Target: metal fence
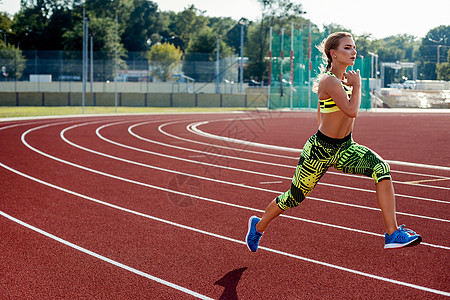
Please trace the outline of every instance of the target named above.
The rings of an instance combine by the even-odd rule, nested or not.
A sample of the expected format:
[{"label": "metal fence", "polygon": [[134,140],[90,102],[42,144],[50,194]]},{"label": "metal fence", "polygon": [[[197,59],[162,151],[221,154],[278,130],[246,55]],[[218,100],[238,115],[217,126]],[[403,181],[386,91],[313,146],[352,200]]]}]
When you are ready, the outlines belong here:
[{"label": "metal fence", "polygon": [[[119,87],[126,91],[125,85],[120,83],[135,83],[139,86],[138,91],[148,92],[156,88],[159,92],[218,93],[239,93],[239,56],[232,56],[215,60],[208,54],[200,53],[186,54],[181,61],[174,63],[153,62],[148,60],[145,52],[130,52],[118,58],[118,68],[116,77],[114,53],[95,51],[89,53],[87,65],[87,90],[94,88],[98,91],[105,91],[107,85],[117,80]],[[24,89],[24,83],[28,83],[26,90],[33,89],[53,91],[79,91],[83,77],[83,60],[81,51],[54,51],[26,50],[20,51],[0,50],[0,82],[10,82],[10,85],[0,84],[2,90],[9,89],[15,91]],[[128,85],[130,90],[136,91],[136,85]],[[169,76],[160,72],[170,72]]]}]

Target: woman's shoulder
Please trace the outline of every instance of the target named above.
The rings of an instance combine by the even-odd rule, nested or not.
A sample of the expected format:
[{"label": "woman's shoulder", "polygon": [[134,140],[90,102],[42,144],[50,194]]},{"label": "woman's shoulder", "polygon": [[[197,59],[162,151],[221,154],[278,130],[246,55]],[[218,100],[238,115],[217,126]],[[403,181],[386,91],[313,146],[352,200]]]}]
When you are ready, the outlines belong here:
[{"label": "woman's shoulder", "polygon": [[321,77],[319,81],[319,88],[333,87],[337,85],[338,83],[340,86],[340,82],[337,78],[337,77],[328,73],[324,73]]},{"label": "woman's shoulder", "polygon": [[324,73],[319,75],[314,85],[313,90],[316,93],[326,92],[329,88],[335,88],[338,83],[340,82],[335,75],[330,72],[326,72]]}]

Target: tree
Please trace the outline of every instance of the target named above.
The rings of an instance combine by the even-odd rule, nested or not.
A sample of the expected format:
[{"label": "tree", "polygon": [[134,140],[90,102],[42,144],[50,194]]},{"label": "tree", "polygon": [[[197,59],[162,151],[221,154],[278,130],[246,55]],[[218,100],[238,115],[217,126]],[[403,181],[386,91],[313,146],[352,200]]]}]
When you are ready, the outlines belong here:
[{"label": "tree", "polygon": [[204,11],[199,10],[193,5],[191,5],[175,15],[172,11],[168,13],[170,17],[170,23],[168,26],[166,31],[167,35],[163,35],[163,37],[168,38],[172,36],[175,36],[174,44],[179,47],[183,51],[187,48],[192,35],[201,31],[207,28],[208,18],[203,15]]},{"label": "tree", "polygon": [[[210,81],[215,79],[215,68],[211,68],[211,62],[216,61],[217,45],[217,37],[209,27],[192,36],[190,40],[188,48],[186,49],[185,62],[183,66],[183,70],[187,76],[191,77],[198,81]],[[220,67],[221,70],[227,70],[230,66],[222,59],[229,57],[233,54],[233,49],[226,44],[223,39],[219,39],[219,53],[222,64]],[[208,66],[207,69],[203,67]]]},{"label": "tree", "polygon": [[31,1],[22,1],[20,11],[14,16],[12,26],[13,31],[15,31],[18,39],[19,39],[21,49],[25,49],[29,50],[34,49],[46,49],[48,45],[48,41],[44,39],[45,32],[48,22],[49,9],[44,0],[39,0],[34,3]]},{"label": "tree", "polygon": [[[98,18],[94,16],[89,19],[89,32],[94,34],[93,42],[93,48],[97,53],[97,58],[105,61],[114,62],[116,45],[115,20],[108,17]],[[63,36],[65,41],[65,50],[81,51],[82,47],[82,42],[83,28],[82,22],[77,22],[72,31],[66,31]],[[119,69],[126,69],[126,64],[124,60],[126,56],[126,50],[118,37],[117,49],[118,55],[118,65]],[[106,75],[107,79],[112,79],[114,75],[114,63],[109,63],[104,65],[104,72]],[[120,38],[120,30],[118,34]]]},{"label": "tree", "polygon": [[11,29],[12,21],[8,14],[5,12],[0,12],[0,30],[5,31],[9,31],[7,30]]},{"label": "tree", "polygon": [[446,52],[450,46],[450,26],[441,25],[430,30],[423,39],[421,45],[419,49],[421,58],[425,61],[431,61],[437,63],[437,53],[439,52],[440,56],[444,58],[445,61]]},{"label": "tree", "polygon": [[43,38],[46,42],[45,48],[40,48],[47,50],[60,50],[64,48],[65,41],[63,37],[64,34],[68,29],[73,27],[73,22],[72,11],[66,8],[60,7],[62,8],[55,8],[52,13],[44,30]]},{"label": "tree", "polygon": [[269,35],[270,27],[272,26],[282,28],[280,27],[290,28],[290,22],[300,23],[302,10],[302,4],[296,4],[289,0],[257,0],[261,7],[262,13],[260,22],[249,27],[248,32],[248,40],[250,45],[246,48],[251,50],[247,54],[250,60],[248,70],[255,77],[263,79],[265,76],[268,67],[265,58],[268,54],[269,42]]},{"label": "tree", "polygon": [[168,43],[154,45],[147,53],[147,57],[151,66],[153,75],[163,81],[166,81],[171,78],[173,71],[181,60],[182,54],[180,48]]},{"label": "tree", "polygon": [[357,48],[356,48],[358,57],[359,56],[363,56],[366,57],[369,55],[368,53],[373,51],[372,46],[371,34],[364,34],[359,36],[354,36],[355,43]]},{"label": "tree", "polygon": [[22,78],[22,73],[25,68],[25,63],[26,61],[23,55],[21,50],[11,44],[5,45],[3,41],[4,40],[0,40],[0,80],[13,80]]},{"label": "tree", "polygon": [[157,4],[147,0],[133,0],[133,7],[130,13],[129,20],[125,25],[125,29],[121,37],[125,48],[129,51],[144,51],[148,49],[148,45],[147,41],[152,33],[160,31],[162,27],[159,23],[159,13]]},{"label": "tree", "polygon": [[[419,49],[420,59],[422,62],[419,66],[419,71],[423,78],[430,79],[437,79],[438,61],[438,56],[440,61],[445,61],[445,57],[447,52],[450,48],[450,26],[441,25],[430,30],[422,40],[422,43]],[[427,64],[431,62],[435,64],[436,67],[432,68]]]},{"label": "tree", "polygon": [[437,66],[437,71],[436,69],[438,81],[439,80],[441,80],[450,81],[450,50],[448,50],[447,55],[447,62],[441,63]]}]

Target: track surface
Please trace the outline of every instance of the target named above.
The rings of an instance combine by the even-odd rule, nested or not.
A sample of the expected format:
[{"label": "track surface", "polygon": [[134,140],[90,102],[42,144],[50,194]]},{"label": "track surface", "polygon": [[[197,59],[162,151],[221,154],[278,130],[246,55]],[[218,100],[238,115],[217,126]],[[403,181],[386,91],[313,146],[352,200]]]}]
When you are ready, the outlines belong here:
[{"label": "track surface", "polygon": [[222,114],[183,114],[116,116],[10,121],[0,123],[0,175],[3,183],[0,204],[0,299],[80,298],[177,299],[205,298],[222,299],[249,299],[400,298],[404,299],[445,298],[450,295],[450,191],[449,114],[404,114],[360,113],[353,137],[356,141],[371,148],[390,162],[396,191],[398,220],[423,235],[423,243],[417,247],[384,251],[384,226],[377,205],[372,178],[348,176],[331,169],[301,206],[289,211],[272,223],[261,240],[261,247],[256,254],[249,252],[243,243],[250,215],[260,215],[270,201],[289,187],[302,145],[318,128],[314,112],[247,112]]}]

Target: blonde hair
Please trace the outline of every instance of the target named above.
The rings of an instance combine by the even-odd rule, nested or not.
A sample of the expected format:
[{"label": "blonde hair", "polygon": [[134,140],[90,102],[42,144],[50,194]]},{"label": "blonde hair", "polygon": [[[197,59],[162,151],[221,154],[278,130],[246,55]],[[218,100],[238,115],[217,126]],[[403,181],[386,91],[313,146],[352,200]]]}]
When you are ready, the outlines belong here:
[{"label": "blonde hair", "polygon": [[317,46],[316,46],[318,50],[322,53],[322,63],[319,67],[320,72],[317,77],[317,79],[313,87],[313,92],[317,93],[318,89],[318,83],[323,74],[331,70],[332,57],[330,53],[330,49],[337,49],[342,38],[347,37],[354,38],[351,34],[347,32],[334,32],[326,38]]}]

